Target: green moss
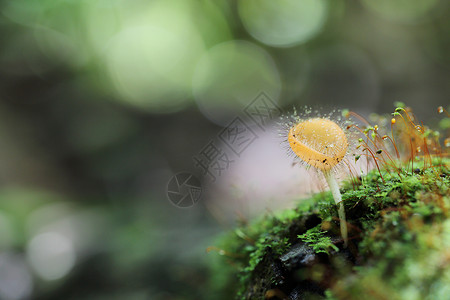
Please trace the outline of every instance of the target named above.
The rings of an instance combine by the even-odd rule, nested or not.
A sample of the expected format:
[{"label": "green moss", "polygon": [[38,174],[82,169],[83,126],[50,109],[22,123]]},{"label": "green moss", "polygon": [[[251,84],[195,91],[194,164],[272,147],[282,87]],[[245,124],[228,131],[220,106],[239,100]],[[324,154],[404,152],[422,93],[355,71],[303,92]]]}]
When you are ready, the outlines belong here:
[{"label": "green moss", "polygon": [[218,247],[224,250],[224,261],[233,266],[230,283],[223,299],[230,299],[230,294],[235,294],[237,299],[281,299],[287,296],[296,299],[320,299],[358,299],[363,293],[367,299],[443,299],[450,294],[450,255],[448,251],[450,244],[450,211],[448,159],[442,159],[431,167],[424,168],[424,162],[414,161],[414,170],[411,165],[404,166],[400,174],[392,171],[373,171],[357,181],[344,183],[341,190],[349,225],[349,248],[344,248],[340,234],[337,210],[330,193],[317,194],[310,199],[301,201],[296,208],[264,216],[229,233],[218,243]]},{"label": "green moss", "polygon": [[335,251],[339,251],[339,248],[335,246],[332,242],[330,237],[325,235],[326,231],[322,230],[320,225],[312,228],[308,230],[304,234],[298,235],[298,238],[305,242],[311,247],[312,247],[315,253],[324,253],[329,254],[329,250],[331,249]]}]

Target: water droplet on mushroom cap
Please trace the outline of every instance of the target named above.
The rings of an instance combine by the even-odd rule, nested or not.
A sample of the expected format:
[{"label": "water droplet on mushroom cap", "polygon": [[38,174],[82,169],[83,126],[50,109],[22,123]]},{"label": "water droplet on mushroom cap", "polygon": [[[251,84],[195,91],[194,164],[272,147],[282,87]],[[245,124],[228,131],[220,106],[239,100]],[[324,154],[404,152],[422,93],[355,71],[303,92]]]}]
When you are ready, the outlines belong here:
[{"label": "water droplet on mushroom cap", "polygon": [[345,133],[336,123],[328,119],[318,118],[313,118],[297,124],[292,127],[289,132],[288,139],[290,146],[296,155],[304,161],[312,166],[322,170],[329,170],[343,159],[347,151],[348,143]]}]

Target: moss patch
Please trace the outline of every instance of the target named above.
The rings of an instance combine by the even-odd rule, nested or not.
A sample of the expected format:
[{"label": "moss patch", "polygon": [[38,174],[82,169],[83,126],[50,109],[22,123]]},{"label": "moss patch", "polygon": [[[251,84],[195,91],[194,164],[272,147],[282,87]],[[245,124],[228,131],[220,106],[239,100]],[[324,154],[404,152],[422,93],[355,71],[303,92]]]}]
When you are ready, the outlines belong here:
[{"label": "moss patch", "polygon": [[223,250],[223,264],[213,274],[227,270],[229,277],[221,292],[217,291],[216,295],[224,295],[222,299],[232,299],[234,294],[236,299],[360,299],[362,294],[367,299],[445,299],[450,293],[450,221],[448,212],[450,208],[448,158],[433,165],[440,167],[425,168],[420,161],[414,161],[414,170],[405,166],[400,174],[382,171],[383,181],[378,171],[373,171],[356,182],[344,184],[341,190],[346,212],[349,229],[349,246],[344,248],[340,233],[336,207],[330,193],[317,194],[313,198],[303,201],[294,209],[264,216],[250,224],[242,224],[239,228],[223,237],[217,246]]}]

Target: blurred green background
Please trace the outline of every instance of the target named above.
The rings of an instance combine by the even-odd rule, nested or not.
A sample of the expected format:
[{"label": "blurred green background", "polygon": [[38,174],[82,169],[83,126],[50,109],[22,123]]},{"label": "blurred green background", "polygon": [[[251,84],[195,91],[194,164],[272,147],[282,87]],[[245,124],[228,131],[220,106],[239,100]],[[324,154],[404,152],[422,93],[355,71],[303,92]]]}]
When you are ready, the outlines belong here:
[{"label": "blurred green background", "polygon": [[171,204],[166,197],[167,181],[177,172],[187,170],[198,174],[191,158],[260,93],[264,92],[282,109],[312,105],[352,109],[364,115],[390,112],[394,101],[406,102],[424,122],[435,123],[437,105],[448,105],[450,93],[450,2],[443,0],[279,0],[243,0],[237,1],[173,0],[0,0],[0,299],[215,299],[207,267],[214,253],[205,253],[215,236],[226,230],[205,207],[206,197],[190,209],[180,209]]}]

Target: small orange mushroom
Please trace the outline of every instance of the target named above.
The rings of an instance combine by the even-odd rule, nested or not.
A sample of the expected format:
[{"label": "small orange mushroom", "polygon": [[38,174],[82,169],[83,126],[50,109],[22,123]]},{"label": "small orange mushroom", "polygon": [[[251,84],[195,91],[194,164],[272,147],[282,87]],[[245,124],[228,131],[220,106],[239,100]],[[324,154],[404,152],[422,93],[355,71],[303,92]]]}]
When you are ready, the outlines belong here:
[{"label": "small orange mushroom", "polygon": [[344,247],[346,247],[348,242],[348,236],[345,212],[338,184],[331,169],[341,162],[347,153],[348,145],[348,141],[344,132],[338,124],[326,118],[312,118],[295,124],[289,129],[288,140],[290,146],[293,152],[303,161],[313,167],[323,172],[331,191],[336,204],[339,205],[338,214],[339,213],[341,234],[344,240]]},{"label": "small orange mushroom", "polygon": [[327,171],[339,163],[343,159],[347,152],[348,146],[348,142],[344,131],[334,122],[328,119],[320,118],[313,118],[297,124],[290,129],[288,136],[288,141],[293,152],[301,159],[310,165],[322,171]]}]

